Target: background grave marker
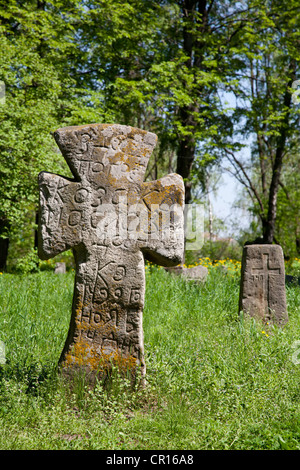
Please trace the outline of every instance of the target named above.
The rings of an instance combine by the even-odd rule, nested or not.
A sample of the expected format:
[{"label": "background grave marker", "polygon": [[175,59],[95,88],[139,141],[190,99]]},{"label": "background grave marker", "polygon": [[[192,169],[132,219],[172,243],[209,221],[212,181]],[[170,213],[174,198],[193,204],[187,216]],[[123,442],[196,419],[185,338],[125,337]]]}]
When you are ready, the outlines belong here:
[{"label": "background grave marker", "polygon": [[273,321],[279,324],[284,324],[288,319],[286,304],[285,277],[285,271],[283,254],[282,249],[279,245],[244,245],[241,271],[241,280],[240,289],[239,310],[265,321]]}]

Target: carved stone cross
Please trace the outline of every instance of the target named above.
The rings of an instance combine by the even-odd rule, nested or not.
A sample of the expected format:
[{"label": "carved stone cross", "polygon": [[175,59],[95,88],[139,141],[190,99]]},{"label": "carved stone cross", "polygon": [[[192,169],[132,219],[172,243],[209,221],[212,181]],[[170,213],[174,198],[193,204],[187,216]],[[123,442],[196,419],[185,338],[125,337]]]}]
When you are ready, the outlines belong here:
[{"label": "carved stone cross", "polygon": [[268,311],[270,300],[270,286],[271,278],[277,275],[280,276],[281,272],[280,267],[271,267],[269,258],[271,253],[262,253],[262,266],[257,267],[252,265],[251,274],[255,279],[259,281],[262,289],[262,293],[261,297],[262,307],[265,312],[269,312]]},{"label": "carved stone cross", "polygon": [[239,310],[250,315],[266,322],[275,322],[282,325],[288,321],[288,316],[286,304],[285,277],[285,270],[283,253],[282,248],[278,245],[254,245],[244,245],[241,272],[241,282],[240,287]]},{"label": "carved stone cross", "polygon": [[173,266],[182,262],[184,247],[184,225],[183,220],[184,188],[182,178],[174,173],[153,182],[143,182],[148,161],[157,141],[156,134],[123,125],[94,124],[57,129],[53,135],[74,176],[74,180],[43,171],[39,176],[40,198],[39,236],[39,255],[41,259],[48,259],[68,249],[73,248],[76,265],[76,273],[71,321],[67,338],[59,363],[65,372],[71,373],[75,370],[85,370],[93,376],[105,373],[113,362],[122,370],[133,372],[139,367],[144,377],[145,369],[142,318],[145,290],[144,258],[164,266]]}]

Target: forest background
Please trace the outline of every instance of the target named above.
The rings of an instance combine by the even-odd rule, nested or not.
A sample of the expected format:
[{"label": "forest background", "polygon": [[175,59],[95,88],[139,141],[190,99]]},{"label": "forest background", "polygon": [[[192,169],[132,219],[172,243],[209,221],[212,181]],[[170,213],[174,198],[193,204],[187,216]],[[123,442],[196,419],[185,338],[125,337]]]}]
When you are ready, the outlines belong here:
[{"label": "forest background", "polygon": [[[26,272],[40,269],[36,251],[37,245],[38,198],[37,175],[42,170],[72,176],[51,135],[57,127],[97,122],[126,124],[154,132],[158,135],[158,145],[149,162],[146,179],[156,179],[170,172],[177,172],[184,178],[186,202],[204,204],[206,212],[205,229],[208,235],[200,256],[215,258],[225,256],[239,258],[243,243],[248,240],[282,244],[286,259],[300,256],[300,199],[299,118],[300,5],[297,0],[246,1],[144,0],[80,0],[36,1],[0,0],[0,270]],[[236,243],[216,241],[219,230],[226,231],[225,221],[214,216],[211,205],[212,192],[217,188],[223,171],[231,174],[236,182],[236,206],[243,210],[247,226],[238,220],[235,227]],[[71,255],[67,253],[60,258],[71,263]]]}]

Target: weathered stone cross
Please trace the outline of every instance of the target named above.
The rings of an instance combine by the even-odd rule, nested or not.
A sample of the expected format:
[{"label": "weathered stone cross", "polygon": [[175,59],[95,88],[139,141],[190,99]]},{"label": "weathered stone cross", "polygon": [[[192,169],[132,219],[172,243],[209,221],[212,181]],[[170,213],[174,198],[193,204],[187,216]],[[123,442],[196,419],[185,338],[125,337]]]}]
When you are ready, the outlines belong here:
[{"label": "weathered stone cross", "polygon": [[135,372],[138,366],[143,377],[145,370],[142,317],[145,287],[144,258],[164,266],[173,266],[182,262],[184,247],[184,227],[183,220],[184,186],[180,175],[172,174],[152,182],[143,182],[147,164],[157,139],[155,134],[123,125],[92,124],[58,129],[53,135],[75,179],[68,179],[54,174],[43,172],[39,175],[40,196],[39,255],[41,259],[48,259],[68,249],[73,248],[76,265],[76,273],[72,313],[68,335],[59,363],[65,372],[70,373],[82,369],[93,376],[105,373],[113,362],[122,370]]},{"label": "weathered stone cross", "polygon": [[269,253],[262,253],[262,267],[257,267],[252,266],[251,273],[254,277],[258,279],[262,288],[262,301],[264,310],[268,314],[270,295],[270,287],[269,283],[270,279],[270,275],[272,276],[276,275],[280,275],[281,271],[279,267],[277,268],[271,267],[269,261]]},{"label": "weathered stone cross", "polygon": [[284,260],[282,248],[278,245],[272,245],[264,244],[260,245],[252,244],[244,245],[241,272],[241,278],[239,304],[239,310],[266,322],[275,322],[282,325],[285,324],[288,319],[286,304],[285,279],[285,273]]}]

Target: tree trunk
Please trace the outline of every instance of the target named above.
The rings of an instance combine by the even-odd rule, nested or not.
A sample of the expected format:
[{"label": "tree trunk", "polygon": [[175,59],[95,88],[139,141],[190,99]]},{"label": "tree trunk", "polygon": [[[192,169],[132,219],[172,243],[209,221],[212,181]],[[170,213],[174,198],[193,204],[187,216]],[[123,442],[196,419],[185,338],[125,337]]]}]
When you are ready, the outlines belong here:
[{"label": "tree trunk", "polygon": [[[184,0],[179,3],[185,23],[183,30],[183,49],[187,57],[185,64],[188,69],[196,68],[198,70],[201,66],[202,61],[201,52],[201,42],[202,36],[206,27],[207,17],[207,4],[206,0]],[[183,177],[185,186],[185,203],[188,204],[191,200],[191,183],[189,180],[192,166],[195,156],[195,143],[194,134],[197,124],[193,116],[198,112],[197,102],[192,104],[182,106],[179,110],[179,117],[181,125],[187,132],[181,136],[178,148],[177,167],[175,171]]]},{"label": "tree trunk", "polygon": [[177,165],[176,172],[181,175],[184,180],[185,190],[185,204],[188,204],[191,200],[191,183],[189,180],[191,169],[195,154],[195,144],[194,140],[190,137],[184,137],[180,142],[177,160]]},{"label": "tree trunk", "polygon": [[300,254],[300,228],[299,219],[300,218],[296,217],[296,231],[295,238],[296,250],[298,257]]},{"label": "tree trunk", "polygon": [[9,244],[9,237],[5,236],[9,227],[8,221],[5,219],[1,219],[0,217],[0,236],[2,233],[3,237],[0,237],[0,272],[6,271],[7,267],[7,263]]},{"label": "tree trunk", "polygon": [[39,217],[39,213],[37,210],[35,213],[35,220],[34,237],[34,249],[38,250],[38,231]]},{"label": "tree trunk", "polygon": [[0,272],[6,271],[7,267],[7,262],[9,243],[9,239],[7,238],[0,238]]},{"label": "tree trunk", "polygon": [[284,106],[286,110],[285,116],[282,123],[280,131],[280,135],[278,138],[275,159],[272,170],[272,177],[269,191],[268,210],[267,220],[265,225],[263,228],[263,238],[265,243],[271,244],[274,240],[275,226],[277,211],[277,198],[283,161],[285,150],[290,115],[291,99],[291,95],[289,88],[291,87],[295,77],[295,62],[292,58],[290,69],[291,73],[290,74],[291,78],[289,83],[288,83],[284,98]]}]

